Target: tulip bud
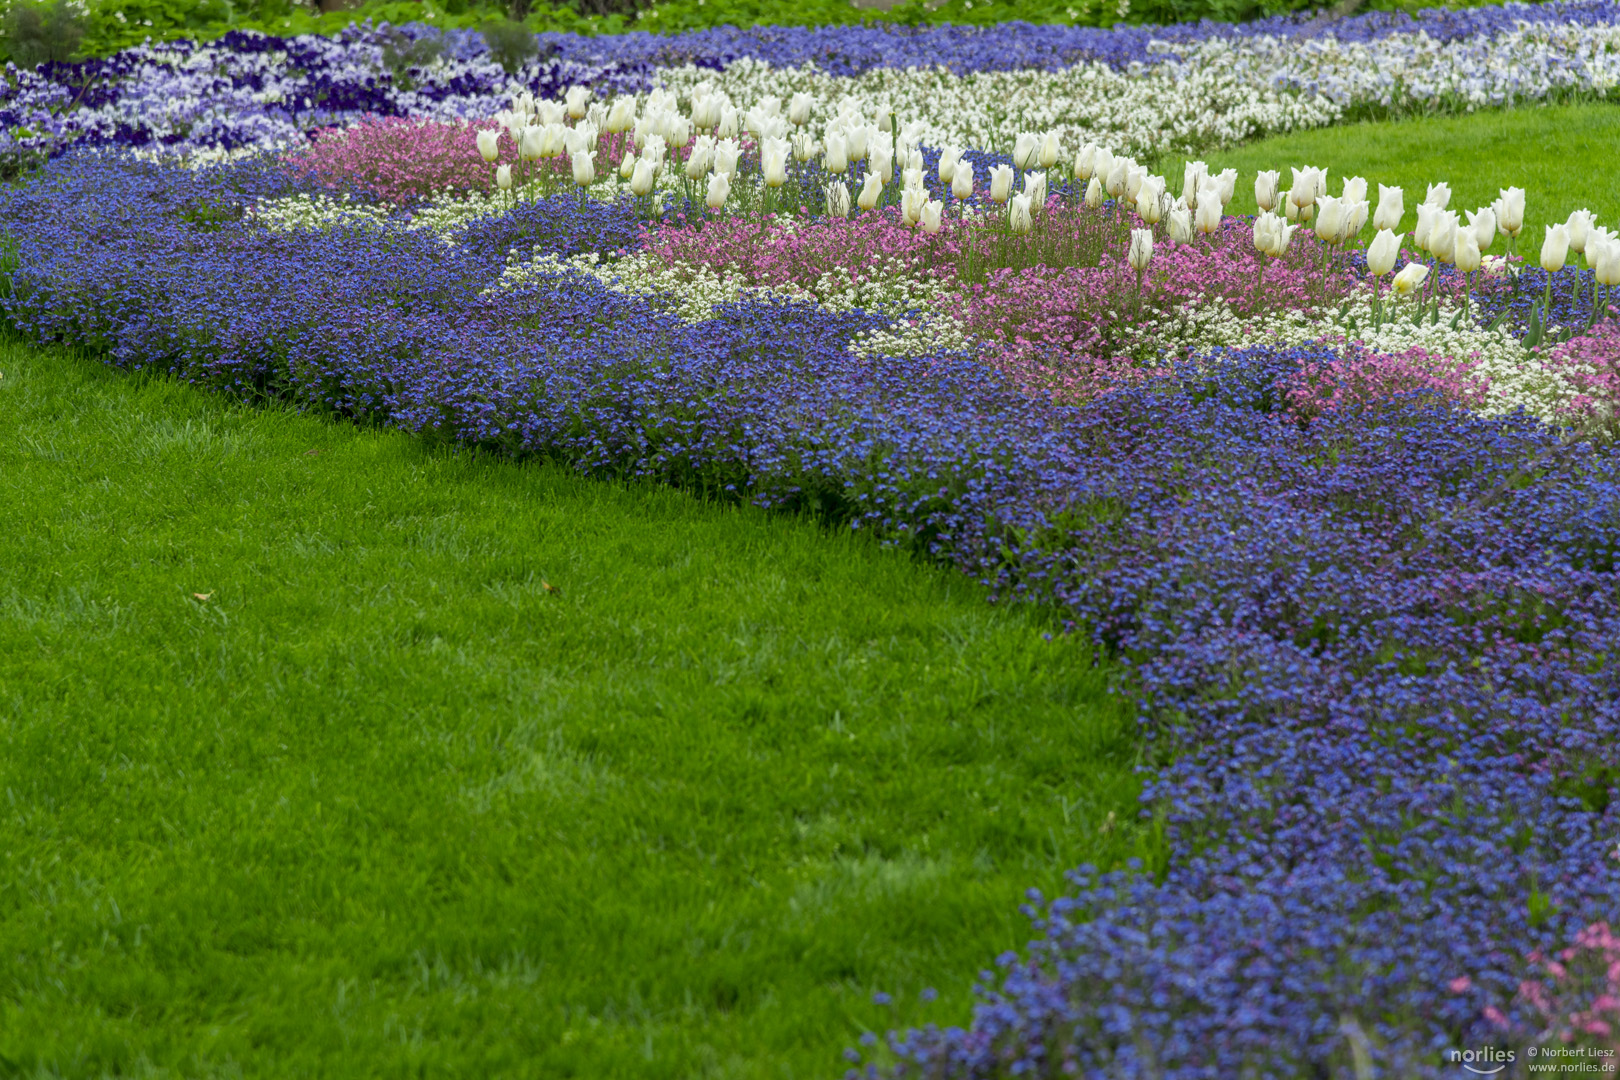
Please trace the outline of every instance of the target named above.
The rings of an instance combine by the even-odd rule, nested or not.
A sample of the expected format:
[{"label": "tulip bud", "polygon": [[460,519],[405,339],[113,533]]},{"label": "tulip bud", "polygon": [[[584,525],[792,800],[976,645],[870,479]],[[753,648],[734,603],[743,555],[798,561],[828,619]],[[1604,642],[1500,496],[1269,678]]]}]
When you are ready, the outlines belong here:
[{"label": "tulip bud", "polygon": [[1130,267],[1140,275],[1149,266],[1153,252],[1153,235],[1150,229],[1132,229],[1130,238],[1127,256]]},{"label": "tulip bud", "polygon": [[1218,196],[1223,208],[1234,199],[1238,173],[1236,169],[1226,169],[1212,178],[1218,192]]},{"label": "tulip bud", "polygon": [[1009,225],[1012,232],[1016,234],[1026,234],[1032,232],[1033,224],[1030,208],[1030,200],[1028,196],[1020,194],[1011,197],[1009,208]]},{"label": "tulip bud", "polygon": [[851,210],[851,198],[849,190],[846,184],[841,181],[830,185],[827,189],[827,213],[829,217],[848,218]]},{"label": "tulip bud", "polygon": [[630,183],[631,192],[638,197],[647,195],[653,190],[655,175],[654,164],[644,158],[636,162]]},{"label": "tulip bud", "polygon": [[1499,190],[1501,206],[1497,213],[1499,228],[1511,237],[1516,238],[1522,229],[1525,206],[1525,191],[1517,186]]},{"label": "tulip bud", "polygon": [[1039,163],[1043,169],[1051,169],[1063,156],[1061,143],[1056,132],[1048,132],[1043,140],[1039,158]]},{"label": "tulip bud", "polygon": [[1162,214],[1161,192],[1158,185],[1150,182],[1142,185],[1138,192],[1136,202],[1136,210],[1139,217],[1148,225],[1156,224],[1161,220]]},{"label": "tulip bud", "polygon": [[1540,255],[1540,265],[1549,274],[1558,272],[1564,266],[1569,246],[1568,231],[1566,225],[1546,225],[1544,242]]},{"label": "tulip bud", "polygon": [[1103,184],[1097,176],[1093,175],[1089,180],[1085,195],[1085,203],[1088,208],[1097,209],[1103,204],[1105,196]]},{"label": "tulip bud", "polygon": [[1284,193],[1282,200],[1284,215],[1287,221],[1296,222],[1302,220],[1303,212],[1298,203],[1294,198],[1292,188],[1290,192]]},{"label": "tulip bud", "polygon": [[1375,228],[1385,231],[1393,231],[1398,229],[1404,213],[1403,192],[1400,187],[1391,187],[1380,184],[1378,205],[1373,220]]},{"label": "tulip bud", "polygon": [[857,205],[863,210],[869,211],[875,209],[881,198],[884,184],[878,175],[871,173],[867,173],[861,190],[857,198]]},{"label": "tulip bud", "polygon": [[496,172],[496,186],[503,191],[509,190],[512,186],[512,177],[510,165],[503,164],[497,167]]},{"label": "tulip bud", "polygon": [[961,158],[963,152],[960,148],[952,147],[946,147],[942,149],[937,168],[937,174],[941,183],[946,184],[951,183],[954,177],[956,168]]},{"label": "tulip bud", "polygon": [[1449,186],[1446,182],[1428,185],[1425,204],[1433,206],[1439,210],[1443,210],[1447,207],[1451,194]]},{"label": "tulip bud", "polygon": [[627,181],[631,179],[638,162],[637,157],[633,151],[627,150],[621,160],[619,171],[620,178]]},{"label": "tulip bud", "polygon": [[1092,143],[1086,143],[1077,153],[1074,161],[1073,172],[1076,179],[1083,180],[1089,180],[1094,173],[1096,156],[1098,148]]},{"label": "tulip bud", "polygon": [[595,151],[581,149],[569,155],[574,181],[577,186],[586,187],[593,183],[596,178],[594,163]]},{"label": "tulip bud", "polygon": [[847,147],[846,137],[841,133],[828,134],[826,141],[826,147],[823,164],[825,169],[830,172],[844,172],[848,166]]},{"label": "tulip bud", "polygon": [[1421,263],[1415,262],[1408,262],[1404,268],[1392,278],[1392,289],[1398,295],[1409,295],[1421,288],[1429,273],[1429,267]]},{"label": "tulip bud", "polygon": [[1388,229],[1380,229],[1367,250],[1367,266],[1370,273],[1377,277],[1389,273],[1394,267],[1400,253],[1400,236]]},{"label": "tulip bud", "polygon": [[794,136],[793,143],[793,156],[796,162],[803,164],[811,160],[820,150],[819,146],[812,135],[807,132],[801,131]]},{"label": "tulip bud", "polygon": [[1277,209],[1280,194],[1279,187],[1279,174],[1275,169],[1258,172],[1255,183],[1255,194],[1257,206],[1262,213],[1273,211]]},{"label": "tulip bud", "polygon": [[1024,194],[1028,196],[1032,212],[1037,214],[1044,210],[1048,195],[1046,174],[1042,172],[1026,172],[1025,177]]},{"label": "tulip bud", "polygon": [[722,172],[716,172],[709,175],[706,196],[706,205],[713,210],[719,210],[725,203],[729,197],[730,185],[730,175]]},{"label": "tulip bud", "polygon": [[486,163],[494,163],[499,156],[499,132],[495,130],[483,130],[478,132],[476,138],[478,151]]},{"label": "tulip bud", "polygon": [[990,198],[997,203],[1006,203],[1010,198],[1014,175],[1012,168],[1004,164],[999,164],[990,171]]},{"label": "tulip bud", "polygon": [[1193,234],[1192,213],[1186,207],[1177,207],[1169,213],[1167,223],[1167,230],[1170,240],[1175,243],[1190,243]]},{"label": "tulip bud", "polygon": [[936,234],[940,232],[942,227],[943,202],[938,200],[926,202],[923,207],[919,223],[924,232],[930,234]]},{"label": "tulip bud", "polygon": [[801,92],[793,94],[788,109],[788,120],[796,126],[802,127],[809,122],[810,117],[813,106],[813,100],[808,94]]},{"label": "tulip bud", "polygon": [[1208,235],[1218,232],[1221,226],[1222,216],[1222,209],[1218,197],[1214,199],[1201,199],[1196,211],[1194,219],[1195,228],[1201,233]]},{"label": "tulip bud", "polygon": [[1476,244],[1482,252],[1487,251],[1494,241],[1497,224],[1497,215],[1492,208],[1486,207],[1467,214],[1469,230],[1474,234]]},{"label": "tulip bud", "polygon": [[1345,232],[1345,238],[1358,236],[1367,222],[1369,215],[1369,204],[1364,198],[1348,205]]},{"label": "tulip bud", "polygon": [[1569,249],[1579,253],[1584,252],[1589,231],[1594,223],[1594,216],[1589,210],[1580,209],[1574,211],[1570,214],[1566,224],[1569,240]]},{"label": "tulip bud", "polygon": [[951,191],[954,197],[959,200],[968,199],[974,192],[974,167],[972,163],[967,161],[961,161],[955,167],[951,184]]}]

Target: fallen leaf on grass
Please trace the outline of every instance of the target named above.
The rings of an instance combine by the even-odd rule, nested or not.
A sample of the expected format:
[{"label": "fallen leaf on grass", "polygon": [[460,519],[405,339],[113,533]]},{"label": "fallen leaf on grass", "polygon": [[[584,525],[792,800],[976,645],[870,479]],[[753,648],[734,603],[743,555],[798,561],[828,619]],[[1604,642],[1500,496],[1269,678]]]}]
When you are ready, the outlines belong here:
[{"label": "fallen leaf on grass", "polygon": [[542,579],[540,583],[542,589],[547,592],[552,594],[561,595],[561,590],[544,579]]},{"label": "fallen leaf on grass", "polygon": [[213,593],[203,593],[195,592],[191,594],[197,601],[208,601]]},{"label": "fallen leaf on grass", "polygon": [[307,450],[305,453],[306,456],[314,456],[319,454],[323,451],[319,448]]}]

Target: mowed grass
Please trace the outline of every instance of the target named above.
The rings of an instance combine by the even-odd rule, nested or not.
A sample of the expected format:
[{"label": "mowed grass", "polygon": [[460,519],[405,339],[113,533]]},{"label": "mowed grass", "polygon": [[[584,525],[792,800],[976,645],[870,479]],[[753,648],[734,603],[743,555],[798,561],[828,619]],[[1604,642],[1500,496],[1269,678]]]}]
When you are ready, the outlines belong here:
[{"label": "mowed grass", "polygon": [[1135,823],[1135,729],[1077,640],[1046,637],[1039,613],[996,610],[968,579],[813,524],[650,487],[585,480],[561,468],[429,451],[407,436],[237,405],[163,378],[129,376],[67,351],[0,345],[0,1075],[35,1076],[832,1077],[861,1031],[923,1021],[964,1022],[976,972],[1032,935],[1016,909],[1027,887],[1060,888],[1063,872],[1086,861],[1109,867],[1160,850]]},{"label": "mowed grass", "polygon": [[[1573,209],[1588,208],[1609,228],[1620,228],[1620,186],[1616,185],[1615,145],[1620,144],[1620,106],[1607,103],[1524,107],[1429,118],[1357,123],[1279,136],[1202,156],[1214,171],[1235,167],[1240,176],[1230,213],[1255,214],[1254,179],[1259,170],[1278,169],[1285,191],[1292,183],[1291,167],[1316,166],[1329,170],[1329,194],[1340,195],[1344,176],[1363,176],[1369,181],[1368,202],[1376,210],[1379,184],[1403,187],[1405,211],[1401,229],[1409,235],[1416,222],[1415,207],[1424,200],[1428,184],[1447,181],[1453,194],[1448,207],[1462,213],[1489,205],[1503,188],[1516,185],[1526,191],[1525,225],[1517,250],[1535,262],[1547,225],[1564,221]],[[1169,158],[1159,163],[1175,195],[1180,193],[1184,158]],[[1498,235],[1493,251],[1506,252],[1506,239]],[[1369,223],[1362,238],[1369,241],[1375,232]]]}]

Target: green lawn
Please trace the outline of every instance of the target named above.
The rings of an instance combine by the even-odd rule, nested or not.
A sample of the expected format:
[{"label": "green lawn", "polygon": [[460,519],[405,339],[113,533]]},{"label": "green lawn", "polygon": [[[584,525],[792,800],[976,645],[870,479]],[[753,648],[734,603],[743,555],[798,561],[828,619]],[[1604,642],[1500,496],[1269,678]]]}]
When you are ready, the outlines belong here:
[{"label": "green lawn", "polygon": [[232,404],[161,378],[131,377],[69,353],[0,345],[0,1076],[833,1076],[862,1029],[967,1018],[975,972],[1031,935],[1016,909],[1026,887],[1058,888],[1065,869],[1159,851],[1131,820],[1135,732],[1076,640],[1045,641],[1039,616],[993,609],[966,579],[813,525],[652,488],[585,481],[561,469],[428,451],[408,437]]},{"label": "green lawn", "polygon": [[[1616,186],[1615,146],[1620,143],[1620,108],[1610,103],[1521,108],[1421,119],[1353,124],[1275,137],[1203,156],[1213,170],[1236,167],[1240,178],[1230,213],[1255,213],[1253,182],[1258,170],[1278,169],[1285,189],[1291,182],[1290,167],[1317,166],[1330,171],[1329,194],[1340,194],[1342,177],[1358,175],[1369,180],[1369,201],[1376,209],[1379,183],[1403,187],[1406,211],[1402,227],[1408,234],[1415,224],[1415,206],[1424,200],[1428,183],[1447,181],[1453,193],[1449,208],[1462,212],[1488,205],[1503,187],[1518,186],[1526,190],[1526,218],[1519,251],[1534,260],[1543,239],[1543,225],[1564,220],[1573,209],[1588,207],[1606,227],[1620,228],[1620,187]],[[1174,194],[1180,194],[1182,158],[1160,162]],[[1494,251],[1505,252],[1505,239],[1498,237]],[[1370,224],[1364,238],[1374,235]]]}]

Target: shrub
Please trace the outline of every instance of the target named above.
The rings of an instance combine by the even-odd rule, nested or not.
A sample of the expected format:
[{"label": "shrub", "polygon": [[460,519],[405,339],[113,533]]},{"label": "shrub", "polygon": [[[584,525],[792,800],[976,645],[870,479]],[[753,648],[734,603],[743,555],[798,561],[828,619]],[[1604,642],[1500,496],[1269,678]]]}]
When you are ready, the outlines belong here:
[{"label": "shrub", "polygon": [[45,63],[64,63],[73,59],[85,35],[86,11],[82,4],[66,0],[54,0],[52,4],[16,3],[6,12],[3,23],[4,40],[9,59],[20,67],[30,69]]},{"label": "shrub", "polygon": [[505,21],[488,24],[481,32],[492,58],[509,74],[515,74],[527,61],[538,53],[539,49],[535,34],[520,22]]}]

